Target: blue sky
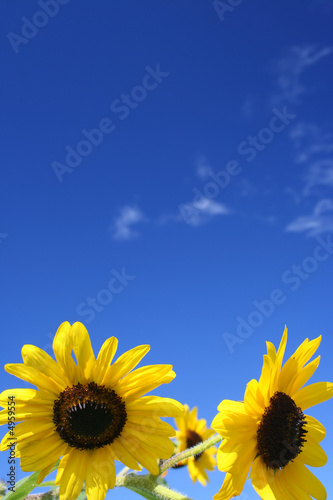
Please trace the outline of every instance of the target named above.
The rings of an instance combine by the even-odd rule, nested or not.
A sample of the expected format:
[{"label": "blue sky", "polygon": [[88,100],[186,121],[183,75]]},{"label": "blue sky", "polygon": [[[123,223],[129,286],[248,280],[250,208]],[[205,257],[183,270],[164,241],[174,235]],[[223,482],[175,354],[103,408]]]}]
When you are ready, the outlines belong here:
[{"label": "blue sky", "polygon": [[[332,91],[333,85],[333,7],[330,1],[303,0],[272,2],[262,0],[218,2],[200,0],[175,2],[123,2],[58,0],[50,6],[43,1],[2,0],[0,22],[2,63],[1,92],[1,157],[0,242],[2,350],[0,363],[19,362],[22,344],[35,344],[50,353],[53,335],[62,321],[81,321],[88,327],[95,352],[109,335],[119,338],[119,353],[145,342],[152,346],[145,363],[173,363],[177,376],[173,383],[154,392],[199,407],[199,415],[210,423],[222,398],[242,400],[247,380],[259,377],[266,339],[278,344],[286,323],[289,330],[287,357],[305,339],[323,335],[321,364],[312,381],[332,380],[332,369],[333,173]],[[308,411],[323,422],[329,432],[323,445],[329,457],[327,466],[315,471],[332,498],[333,401]],[[222,484],[224,473],[212,472],[210,485],[203,491],[200,485],[193,487],[184,469],[169,473],[170,484],[196,498],[211,498]],[[21,387],[23,383],[1,371],[1,388]],[[134,493],[119,490],[108,493],[109,498],[135,498]],[[250,485],[246,485],[242,500],[258,498]],[[0,469],[6,471],[7,457],[1,454]]]}]

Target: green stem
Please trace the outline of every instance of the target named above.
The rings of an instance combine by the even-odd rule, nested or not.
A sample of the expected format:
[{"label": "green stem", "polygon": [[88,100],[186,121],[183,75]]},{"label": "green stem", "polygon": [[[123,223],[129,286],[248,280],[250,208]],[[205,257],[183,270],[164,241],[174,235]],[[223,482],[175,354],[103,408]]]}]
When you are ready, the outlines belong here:
[{"label": "green stem", "polygon": [[169,459],[164,462],[160,467],[160,474],[161,474],[181,461],[186,459],[192,456],[194,456],[203,452],[212,446],[220,442],[222,438],[217,434],[197,445],[173,456]]},{"label": "green stem", "polygon": [[55,489],[57,490],[49,491],[45,492],[36,494],[30,494],[25,497],[24,500],[53,500],[57,498],[59,494],[59,488]]},{"label": "green stem", "polygon": [[190,498],[167,487],[163,485],[156,483],[156,476],[148,475],[138,475],[131,473],[124,476],[117,476],[115,486],[120,487],[122,486],[132,490],[138,493],[143,492],[143,493],[152,494],[154,498],[169,500],[191,500]]}]

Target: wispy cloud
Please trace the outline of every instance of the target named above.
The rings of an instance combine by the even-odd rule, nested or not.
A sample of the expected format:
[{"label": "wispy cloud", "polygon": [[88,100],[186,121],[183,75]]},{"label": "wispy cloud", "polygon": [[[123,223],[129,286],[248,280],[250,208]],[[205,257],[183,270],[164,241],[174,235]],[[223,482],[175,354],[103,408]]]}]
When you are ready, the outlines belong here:
[{"label": "wispy cloud", "polygon": [[295,162],[303,167],[303,173],[300,179],[301,183],[299,190],[289,187],[285,188],[285,192],[289,194],[294,198],[294,202],[301,208],[305,203],[308,207],[309,199],[313,200],[314,208],[313,213],[304,215],[304,213],[287,225],[286,231],[304,233],[308,236],[315,236],[323,232],[329,232],[333,230],[333,202],[331,198],[333,186],[333,161],[332,157],[333,145],[333,134],[330,132],[325,132],[317,125],[310,123],[298,123],[291,131],[290,135],[295,153]]},{"label": "wispy cloud", "polygon": [[203,197],[196,202],[191,202],[179,205],[180,214],[177,216],[177,220],[184,221],[188,224],[192,226],[199,226],[204,224],[208,222],[212,219],[217,216],[225,215],[229,215],[232,211],[225,205],[205,197]]},{"label": "wispy cloud", "polygon": [[[300,192],[300,197],[306,197],[312,195],[316,195],[322,197],[327,195],[327,189],[332,189],[333,185],[333,161],[332,157],[333,145],[333,133],[322,131],[317,125],[309,123],[298,123],[291,131],[290,135],[293,145],[295,153],[295,162],[299,164],[303,164],[305,172],[302,179],[303,186]],[[324,191],[326,188],[326,194]]]},{"label": "wispy cloud", "polygon": [[182,223],[186,222],[189,226],[196,227],[205,224],[217,216],[229,214],[233,212],[223,204],[207,198],[203,197],[196,202],[190,202],[182,205],[178,213],[166,213],[150,218],[147,217],[139,207],[131,205],[127,205],[121,208],[118,214],[114,219],[110,229],[115,240],[122,241],[129,241],[138,238],[140,234],[137,228],[138,225],[149,222],[156,225],[163,226],[169,224]]},{"label": "wispy cloud", "polygon": [[147,221],[148,220],[142,211],[137,207],[128,205],[121,208],[118,216],[115,217],[113,223],[110,228],[113,234],[113,238],[117,240],[131,240],[136,238],[139,236],[139,232],[134,228],[139,224]]},{"label": "wispy cloud", "polygon": [[[239,179],[238,188],[239,186],[239,193],[241,197],[250,197],[254,196],[258,193],[259,189],[253,182],[248,179],[243,177],[244,178]],[[261,189],[261,194],[265,194],[266,193],[262,190]]]},{"label": "wispy cloud", "polygon": [[208,164],[207,158],[203,156],[202,156],[198,158],[196,166],[196,175],[202,179],[206,179],[209,177],[209,173],[212,171],[212,167]]},{"label": "wispy cloud", "polygon": [[307,237],[313,237],[317,236],[322,233],[329,232],[333,232],[333,199],[321,199],[315,206],[312,214],[306,216],[302,216],[297,218],[284,229],[288,232],[306,233]]},{"label": "wispy cloud", "polygon": [[332,54],[333,48],[328,46],[322,47],[312,44],[307,44],[300,46],[293,46],[288,49],[285,56],[276,61],[273,72],[277,75],[276,88],[272,100],[272,104],[276,105],[280,102],[297,104],[301,103],[299,97],[307,91],[302,80],[301,76],[307,68],[317,63],[319,60]]},{"label": "wispy cloud", "polygon": [[307,181],[303,189],[303,194],[306,196],[318,192],[318,188],[326,187],[333,188],[333,159],[322,159],[312,163],[310,166],[306,176],[307,177]]},{"label": "wispy cloud", "polygon": [[315,124],[302,122],[295,125],[290,132],[290,137],[296,152],[296,162],[301,163],[310,160],[313,155],[326,154],[333,152],[333,134],[330,132],[324,132]]}]

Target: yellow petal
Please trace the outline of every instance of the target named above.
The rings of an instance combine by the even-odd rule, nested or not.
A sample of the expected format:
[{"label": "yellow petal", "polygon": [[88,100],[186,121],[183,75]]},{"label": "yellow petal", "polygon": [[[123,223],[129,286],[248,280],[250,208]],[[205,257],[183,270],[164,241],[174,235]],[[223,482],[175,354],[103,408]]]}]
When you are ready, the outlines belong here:
[{"label": "yellow petal", "polygon": [[137,366],[137,365],[147,353],[150,349],[150,345],[142,345],[134,348],[128,351],[123,354],[116,360],[114,364],[109,367],[105,376],[104,381],[109,387],[114,386],[117,382],[134,368]]},{"label": "yellow petal", "polygon": [[56,485],[58,485],[61,483],[61,479],[62,477],[70,456],[70,452],[62,457],[58,466],[55,482]]},{"label": "yellow petal", "polygon": [[207,429],[203,431],[201,431],[202,437],[203,435],[203,440],[205,440],[214,435],[215,433],[216,432],[212,429]]},{"label": "yellow petal", "polygon": [[[49,402],[54,401],[54,395],[47,392],[43,392],[33,389],[11,389],[3,391],[0,395],[0,406],[7,407],[9,403],[13,401],[17,404],[19,402],[24,402],[39,403],[44,404],[46,399]],[[8,398],[15,398],[13,400]]]},{"label": "yellow petal", "polygon": [[129,410],[151,412],[157,416],[166,417],[178,417],[184,413],[184,409],[182,405],[177,401],[169,398],[165,398],[156,396],[145,396],[137,399],[126,401],[126,408]]},{"label": "yellow petal", "polygon": [[45,437],[43,441],[37,440],[34,441],[26,440],[21,441],[17,444],[17,448],[24,456],[22,460],[37,456],[47,455],[47,452],[56,447],[59,443],[63,444],[64,443],[61,439],[58,433],[53,430],[54,429],[50,429],[45,432]]},{"label": "yellow petal", "polygon": [[158,475],[159,471],[157,460],[137,439],[132,436],[126,435],[126,439],[123,434],[117,439],[120,443],[130,454],[134,459],[149,471],[152,475]]},{"label": "yellow petal", "polygon": [[77,371],[80,383],[87,383],[91,381],[91,376],[95,360],[95,357],[92,348],[90,338],[88,332],[83,324],[79,322],[77,322],[72,325],[71,331],[72,343],[72,348],[76,358],[77,362]]},{"label": "yellow petal", "polygon": [[325,438],[326,434],[326,430],[324,426],[317,420],[313,417],[308,415],[305,415],[306,423],[305,428],[307,431],[306,438],[307,440],[311,440],[315,442],[320,442]]},{"label": "yellow petal", "polygon": [[320,356],[319,356],[311,362],[306,365],[296,376],[292,382],[289,389],[288,388],[288,393],[293,399],[293,396],[299,389],[305,385],[312,376],[318,367],[320,360]]},{"label": "yellow petal", "polygon": [[255,438],[250,438],[246,442],[236,443],[232,440],[224,440],[219,447],[217,454],[217,462],[219,470],[235,475],[235,476],[240,474],[246,469],[248,471],[257,453],[257,442]]},{"label": "yellow petal", "polygon": [[236,401],[230,400],[224,400],[218,405],[217,409],[221,412],[225,410],[237,412],[241,412],[245,413],[245,406],[243,402]]},{"label": "yellow petal", "polygon": [[268,355],[263,355],[263,365],[261,375],[259,381],[258,389],[263,397],[263,402],[266,408],[269,404],[269,402],[271,395],[270,390],[273,364],[271,360]]},{"label": "yellow petal", "polygon": [[112,361],[117,349],[118,341],[115,337],[111,337],[104,342],[101,348],[96,361],[94,368],[94,381],[98,384],[104,384],[104,377]]},{"label": "yellow petal", "polygon": [[153,418],[149,417],[142,417],[139,412],[137,413],[127,412],[127,419],[126,426],[130,426],[134,429],[141,429],[142,432],[153,433],[162,436],[175,436],[175,431],[171,425],[166,422],[161,421],[158,417]]},{"label": "yellow petal", "polygon": [[30,366],[34,368],[38,371],[42,373],[53,380],[58,384],[61,389],[65,388],[68,384],[68,381],[66,375],[61,368],[51,356],[41,349],[33,345],[24,345],[21,350],[22,356],[23,361],[26,366]]},{"label": "yellow petal", "polygon": [[41,484],[44,480],[46,476],[50,473],[51,469],[53,468],[56,463],[57,462],[53,463],[55,464],[49,465],[40,471],[40,472],[37,479],[37,484]]},{"label": "yellow petal", "polygon": [[60,393],[63,387],[58,384],[51,378],[45,375],[38,370],[32,367],[17,363],[18,364],[9,364],[5,365],[5,370],[9,373],[38,387],[39,388],[57,395]]},{"label": "yellow petal", "polygon": [[151,365],[149,366],[145,366],[134,371],[129,374],[120,381],[118,385],[115,386],[115,391],[126,397],[138,397],[154,389],[163,383],[168,383],[175,377],[175,373],[172,370],[172,365]]},{"label": "yellow petal", "polygon": [[300,459],[306,464],[313,467],[320,467],[325,465],[327,461],[327,456],[325,452],[322,448],[319,443],[316,443],[311,441],[307,441],[304,446],[300,455]]},{"label": "yellow petal", "polygon": [[243,489],[251,464],[249,464],[249,468],[245,470],[241,471],[241,473],[236,475],[231,474],[227,473],[224,480],[222,487],[218,493],[213,496],[213,500],[229,500],[235,496],[240,495]]},{"label": "yellow petal", "polygon": [[279,346],[276,359],[277,361],[278,368],[280,371],[282,364],[283,358],[285,351],[287,340],[287,333],[288,331],[286,325],[284,331],[284,332]]},{"label": "yellow petal", "polygon": [[293,381],[297,374],[302,370],[303,366],[307,363],[318,348],[320,344],[321,340],[321,336],[311,341],[307,339],[302,343],[291,357],[287,361],[283,367],[279,378],[278,389],[279,390],[288,394],[289,394],[289,385],[291,381]]},{"label": "yellow petal", "polygon": [[270,342],[266,341],[267,351],[267,355],[270,357],[273,362],[274,364],[276,360],[276,350],[274,344],[273,344]]},{"label": "yellow petal", "polygon": [[[54,429],[54,424],[50,418],[39,418],[35,420],[30,419],[16,425],[14,429],[15,436],[19,443],[27,439],[35,439],[39,441],[43,435],[47,434]],[[6,446],[8,442],[12,440],[13,436],[8,432],[4,437],[1,442],[0,449],[4,446]]]},{"label": "yellow petal", "polygon": [[193,429],[196,424],[197,420],[198,407],[197,409],[197,407],[193,407],[192,410],[189,411],[189,424]]},{"label": "yellow petal", "polygon": [[203,436],[206,431],[206,421],[205,419],[201,419],[196,422],[194,422],[194,429],[197,433],[201,435],[202,434]]},{"label": "yellow petal", "polygon": [[189,474],[192,480],[192,482],[196,482],[200,473],[200,471],[197,465],[193,459],[188,461],[188,468]]},{"label": "yellow petal", "polygon": [[305,345],[301,345],[297,350],[295,354],[299,359],[300,365],[303,366],[307,363],[316,351],[318,348],[321,342],[322,338],[322,336],[320,336],[310,341]]},{"label": "yellow petal", "polygon": [[[16,422],[18,422],[27,419],[34,419],[38,418],[47,417],[52,418],[52,408],[48,408],[47,406],[37,405],[23,405],[25,406],[15,408],[15,418]],[[0,425],[8,424],[8,413],[7,409],[0,411]]]},{"label": "yellow petal", "polygon": [[136,470],[141,470],[141,466],[138,463],[127,450],[125,444],[121,444],[120,440],[116,439],[112,444],[112,449],[114,452],[118,460],[120,461],[126,466],[131,469]]},{"label": "yellow petal", "polygon": [[260,405],[257,398],[258,384],[257,380],[252,379],[247,385],[244,398],[245,408],[248,414],[259,417],[260,418],[264,412],[265,408]]},{"label": "yellow petal", "polygon": [[88,500],[104,500],[107,490],[114,487],[115,481],[115,468],[114,461],[111,455],[110,447],[104,447],[104,448],[95,450],[90,453],[87,467],[85,485],[86,493]]},{"label": "yellow petal", "polygon": [[50,466],[53,466],[56,461],[69,449],[68,445],[59,439],[55,442],[48,437],[44,439],[45,445],[51,446],[47,449],[37,448],[39,447],[33,448],[37,451],[35,455],[27,455],[27,448],[19,449],[21,458],[21,469],[24,471],[39,471]]},{"label": "yellow petal", "polygon": [[312,472],[309,471],[305,465],[301,462],[301,456],[298,456],[296,460],[288,464],[289,472],[293,477],[295,482],[301,486],[309,495],[313,497],[317,500],[326,500],[327,496],[325,488]]},{"label": "yellow petal", "polygon": [[[267,470],[260,457],[258,457],[254,462],[252,466],[251,473],[251,478],[252,484],[254,488],[260,497],[266,500],[284,500],[283,498],[279,493],[275,483],[276,477],[275,472],[271,469]],[[279,471],[276,473],[279,474]]]},{"label": "yellow petal", "polygon": [[294,476],[290,472],[288,465],[283,471],[279,478],[283,488],[291,494],[293,499],[302,500],[312,500],[308,493],[304,491],[301,484],[296,484]]},{"label": "yellow petal", "polygon": [[131,440],[133,438],[139,442],[141,447],[142,445],[157,458],[167,459],[173,454],[174,450],[174,445],[170,439],[166,437],[158,436],[151,434],[146,434],[142,431],[138,431],[126,425],[122,433],[122,437],[127,440],[127,439]]},{"label": "yellow petal", "polygon": [[237,442],[241,442],[256,435],[258,424],[257,419],[245,413],[236,413],[223,411],[219,414],[215,416],[211,425],[212,428],[223,437],[235,440]]},{"label": "yellow petal", "polygon": [[307,386],[301,389],[292,397],[297,406],[299,406],[303,411],[311,407],[320,403],[328,400],[333,397],[333,383],[327,382],[319,382]]},{"label": "yellow petal", "polygon": [[69,322],[63,322],[59,327],[55,335],[53,342],[53,349],[57,361],[61,366],[69,381],[69,386],[77,383],[76,365],[73,358],[71,354],[72,348],[72,333],[71,326]]},{"label": "yellow petal", "polygon": [[[275,478],[275,483],[274,483],[276,494],[280,496],[276,497],[282,500],[295,500],[295,496],[291,493],[285,482],[283,480],[283,475],[284,471],[282,470],[283,471],[279,471],[278,475]],[[301,498],[297,497],[296,496],[297,500]]]},{"label": "yellow petal", "polygon": [[[65,467],[61,473],[61,479],[59,495],[59,500],[76,500],[82,489],[86,474],[89,457],[89,452],[84,452],[76,449],[72,449],[66,462]],[[57,475],[56,482],[59,486],[59,476]]]}]

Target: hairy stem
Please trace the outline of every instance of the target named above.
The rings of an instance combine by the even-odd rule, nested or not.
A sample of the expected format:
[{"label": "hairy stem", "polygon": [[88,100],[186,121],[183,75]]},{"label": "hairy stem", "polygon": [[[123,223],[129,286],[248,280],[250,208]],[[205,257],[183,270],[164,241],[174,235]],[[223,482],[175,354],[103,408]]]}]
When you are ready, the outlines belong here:
[{"label": "hairy stem", "polygon": [[122,487],[120,486],[126,487],[131,490],[137,492],[143,492],[152,494],[156,499],[169,500],[191,500],[190,498],[167,487],[156,482],[156,476],[148,475],[137,475],[132,473],[124,476],[117,476],[116,482],[115,486]]},{"label": "hairy stem", "polygon": [[203,452],[212,446],[216,444],[221,441],[222,437],[216,434],[208,439],[197,445],[177,454],[173,456],[169,459],[164,462],[160,467],[160,474],[161,474],[179,462],[188,458],[194,456]]}]

